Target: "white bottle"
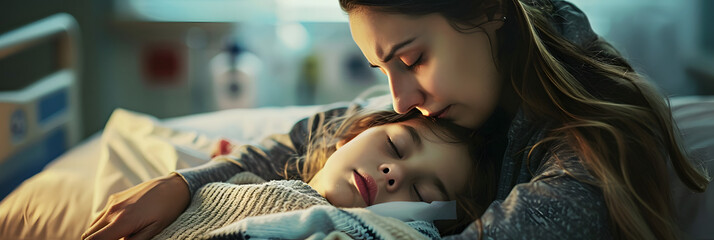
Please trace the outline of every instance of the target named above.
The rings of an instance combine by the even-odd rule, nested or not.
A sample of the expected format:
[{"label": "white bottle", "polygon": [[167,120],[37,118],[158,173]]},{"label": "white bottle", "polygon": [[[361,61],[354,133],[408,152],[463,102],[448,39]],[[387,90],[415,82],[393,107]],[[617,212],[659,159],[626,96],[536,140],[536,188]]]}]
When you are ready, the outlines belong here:
[{"label": "white bottle", "polygon": [[256,85],[257,77],[261,70],[262,66],[262,61],[254,54],[243,49],[238,44],[231,44],[227,50],[215,56],[210,62],[213,87],[213,93],[217,110],[237,108],[248,108],[255,107],[256,99]]}]

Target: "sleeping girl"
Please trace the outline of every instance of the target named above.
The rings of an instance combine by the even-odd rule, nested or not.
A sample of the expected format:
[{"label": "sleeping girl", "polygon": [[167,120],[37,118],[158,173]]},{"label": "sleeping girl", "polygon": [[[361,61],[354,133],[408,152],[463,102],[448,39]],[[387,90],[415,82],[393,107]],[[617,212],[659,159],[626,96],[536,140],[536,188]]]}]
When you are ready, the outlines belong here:
[{"label": "sleeping girl", "polygon": [[[265,223],[274,238],[320,238],[326,234],[355,238],[382,238],[391,236],[439,238],[439,234],[431,223],[426,224],[418,222],[406,223],[392,219],[380,218],[361,208],[388,202],[419,202],[456,201],[457,218],[448,225],[453,226],[454,221],[468,224],[478,217],[491,199],[488,188],[491,176],[488,171],[492,163],[483,157],[482,143],[477,134],[452,124],[424,117],[418,112],[413,111],[402,115],[387,111],[348,110],[348,114],[325,122],[315,118],[311,119],[309,125],[317,128],[309,138],[305,156],[294,157],[288,162],[282,175],[286,180],[265,181],[255,175],[246,172],[237,175],[225,183],[210,183],[198,190],[185,212],[153,239],[234,238],[247,238],[246,228],[255,232],[257,228],[245,226],[248,217],[302,210],[295,218],[314,229],[306,229],[298,222],[286,222],[290,215],[263,219],[257,222]],[[316,227],[333,226],[327,230]],[[443,233],[450,229],[439,229]]]}]

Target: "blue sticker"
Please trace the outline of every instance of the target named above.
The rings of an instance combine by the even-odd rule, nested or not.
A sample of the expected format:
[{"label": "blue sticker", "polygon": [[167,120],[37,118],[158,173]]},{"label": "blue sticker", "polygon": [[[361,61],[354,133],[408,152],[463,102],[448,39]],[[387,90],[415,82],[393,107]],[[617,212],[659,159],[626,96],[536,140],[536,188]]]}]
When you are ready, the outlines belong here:
[{"label": "blue sticker", "polygon": [[68,109],[68,102],[69,96],[67,90],[64,89],[48,94],[38,101],[37,108],[37,117],[39,124],[45,124]]},{"label": "blue sticker", "polygon": [[26,112],[21,109],[16,109],[12,114],[10,120],[10,130],[12,142],[16,144],[24,140],[27,135],[28,129],[28,122]]}]

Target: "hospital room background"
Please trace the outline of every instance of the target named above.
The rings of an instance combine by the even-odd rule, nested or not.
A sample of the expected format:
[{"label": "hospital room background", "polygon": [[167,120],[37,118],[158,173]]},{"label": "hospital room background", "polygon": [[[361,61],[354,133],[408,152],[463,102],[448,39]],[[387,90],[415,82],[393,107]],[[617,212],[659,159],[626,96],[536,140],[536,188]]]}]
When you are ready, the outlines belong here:
[{"label": "hospital room background", "polygon": [[[351,100],[370,87],[387,84],[386,77],[377,70],[371,69],[351,38],[346,16],[340,9],[336,0],[118,0],[110,1],[86,0],[43,1],[36,0],[1,0],[0,5],[0,200],[24,180],[39,172],[48,163],[77,144],[101,131],[114,110],[120,108],[147,114],[160,119],[238,108],[256,108],[276,106],[315,105]],[[714,0],[672,0],[571,0],[587,14],[594,30],[612,43],[664,92],[669,96],[711,95],[714,91]]]}]

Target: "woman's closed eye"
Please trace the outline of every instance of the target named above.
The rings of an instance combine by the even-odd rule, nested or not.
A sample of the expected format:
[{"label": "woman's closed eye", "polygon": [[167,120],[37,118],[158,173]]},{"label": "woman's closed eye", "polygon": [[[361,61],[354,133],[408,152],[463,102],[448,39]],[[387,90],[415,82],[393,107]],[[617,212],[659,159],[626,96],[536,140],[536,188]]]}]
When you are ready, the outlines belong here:
[{"label": "woman's closed eye", "polygon": [[423,59],[423,53],[421,53],[413,63],[409,64],[405,63],[406,69],[412,71],[414,70],[422,63]]}]

